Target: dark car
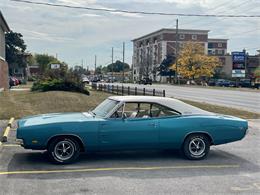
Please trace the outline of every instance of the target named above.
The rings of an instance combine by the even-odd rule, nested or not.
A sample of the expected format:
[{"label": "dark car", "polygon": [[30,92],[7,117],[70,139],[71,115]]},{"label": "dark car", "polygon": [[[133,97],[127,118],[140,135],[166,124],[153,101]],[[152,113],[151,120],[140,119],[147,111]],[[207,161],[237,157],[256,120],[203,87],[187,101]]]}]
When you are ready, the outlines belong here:
[{"label": "dark car", "polygon": [[147,85],[148,84],[152,85],[152,80],[149,78],[145,78],[140,80],[139,79],[138,84],[142,84]]},{"label": "dark car", "polygon": [[216,80],[214,79],[210,79],[208,82],[208,86],[215,86],[216,84]]},{"label": "dark car", "polygon": [[239,82],[239,86],[242,87],[249,87],[247,88],[252,87],[251,82],[251,80],[249,79],[241,79]]},{"label": "dark car", "polygon": [[233,81],[231,81],[223,79],[219,79],[217,80],[215,85],[217,86],[226,87],[234,87],[235,86],[235,82]]}]

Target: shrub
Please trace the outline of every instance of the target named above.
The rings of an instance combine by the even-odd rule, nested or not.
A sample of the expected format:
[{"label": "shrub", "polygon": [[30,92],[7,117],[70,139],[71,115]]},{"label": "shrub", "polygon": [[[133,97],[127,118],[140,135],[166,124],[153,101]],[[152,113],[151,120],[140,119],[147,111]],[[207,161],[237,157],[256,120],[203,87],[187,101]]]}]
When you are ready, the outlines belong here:
[{"label": "shrub", "polygon": [[84,93],[84,94],[89,95],[89,91],[85,88],[79,77],[71,71],[65,72],[61,70],[59,73],[57,70],[53,70],[55,71],[49,71],[38,80],[34,83],[31,89],[33,91],[44,91],[42,92],[49,91],[53,91],[57,90],[58,91],[68,91]]}]

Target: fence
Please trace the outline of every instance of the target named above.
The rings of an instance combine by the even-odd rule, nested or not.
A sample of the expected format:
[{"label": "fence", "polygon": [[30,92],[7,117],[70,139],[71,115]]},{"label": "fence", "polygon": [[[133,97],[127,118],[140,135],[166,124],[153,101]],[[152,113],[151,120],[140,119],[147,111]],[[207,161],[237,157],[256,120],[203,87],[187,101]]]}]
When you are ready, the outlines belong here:
[{"label": "fence", "polygon": [[121,85],[120,87],[119,85],[103,84],[92,83],[92,89],[99,90],[97,91],[102,91],[114,94],[121,95],[133,95],[156,96],[160,96],[165,97],[165,90],[161,90],[142,88],[134,87],[126,86],[128,87]]}]

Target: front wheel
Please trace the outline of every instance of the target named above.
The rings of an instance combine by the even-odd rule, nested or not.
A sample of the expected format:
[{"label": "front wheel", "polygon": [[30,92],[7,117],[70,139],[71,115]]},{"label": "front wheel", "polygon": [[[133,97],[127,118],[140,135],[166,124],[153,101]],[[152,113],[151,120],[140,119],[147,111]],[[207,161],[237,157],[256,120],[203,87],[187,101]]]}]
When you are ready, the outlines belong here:
[{"label": "front wheel", "polygon": [[60,137],[58,138],[57,138],[52,141],[51,142],[48,148],[48,151],[50,159],[55,163],[60,164],[67,164],[71,163],[77,159],[80,153],[80,148],[78,142],[71,138],[65,137]]},{"label": "front wheel", "polygon": [[183,150],[183,155],[184,153],[185,157],[191,160],[199,160],[203,159],[208,155],[210,148],[210,142],[207,136],[206,136],[202,134],[192,134],[194,135],[190,135],[185,139],[182,150]]}]

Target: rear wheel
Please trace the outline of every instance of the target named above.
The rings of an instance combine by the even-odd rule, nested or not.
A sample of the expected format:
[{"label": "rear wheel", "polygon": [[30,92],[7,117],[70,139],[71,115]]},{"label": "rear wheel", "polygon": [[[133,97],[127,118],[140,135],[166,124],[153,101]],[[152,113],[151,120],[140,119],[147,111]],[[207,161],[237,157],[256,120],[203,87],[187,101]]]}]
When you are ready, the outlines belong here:
[{"label": "rear wheel", "polygon": [[50,159],[55,163],[60,164],[66,164],[71,163],[77,159],[80,153],[80,148],[78,142],[72,138],[68,137],[59,137],[51,141],[50,145],[49,143],[48,151]]},{"label": "rear wheel", "polygon": [[191,160],[199,160],[203,159],[208,155],[210,148],[210,141],[208,137],[206,135],[202,134],[193,134],[191,135],[190,135],[185,139],[182,150],[183,150],[183,155],[184,153],[185,157]]}]

